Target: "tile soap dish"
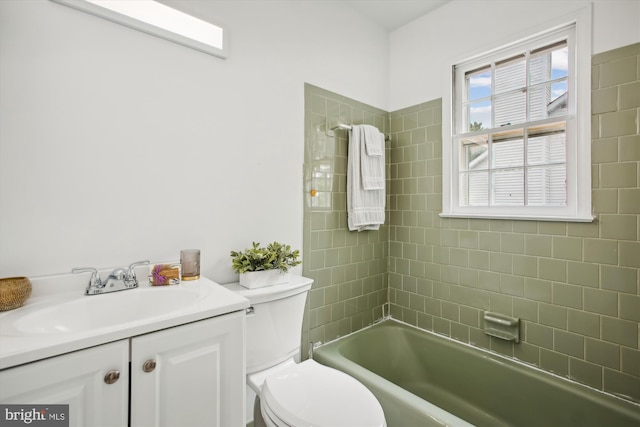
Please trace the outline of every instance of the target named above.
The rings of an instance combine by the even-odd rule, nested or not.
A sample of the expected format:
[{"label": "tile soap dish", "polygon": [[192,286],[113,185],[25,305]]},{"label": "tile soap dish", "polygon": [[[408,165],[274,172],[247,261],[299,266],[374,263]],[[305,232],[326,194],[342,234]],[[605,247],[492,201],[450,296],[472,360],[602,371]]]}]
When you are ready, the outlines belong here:
[{"label": "tile soap dish", "polygon": [[509,341],[514,341],[516,344],[520,342],[519,335],[520,337],[520,319],[497,313],[484,312],[484,326],[485,334]]}]

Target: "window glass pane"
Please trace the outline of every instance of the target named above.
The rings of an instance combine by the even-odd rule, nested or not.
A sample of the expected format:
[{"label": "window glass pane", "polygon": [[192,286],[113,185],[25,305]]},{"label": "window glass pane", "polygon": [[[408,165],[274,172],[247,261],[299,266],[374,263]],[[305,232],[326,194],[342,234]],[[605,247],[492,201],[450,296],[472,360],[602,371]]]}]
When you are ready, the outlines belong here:
[{"label": "window glass pane", "polygon": [[473,170],[488,169],[488,135],[480,135],[469,138],[466,138],[461,141],[462,157],[461,170]]},{"label": "window glass pane", "polygon": [[512,206],[516,205],[520,206],[524,205],[524,173],[523,169],[513,169],[496,171],[491,173],[491,204],[495,206]]},{"label": "window glass pane", "polygon": [[523,132],[520,128],[509,132],[498,133],[494,135],[492,140],[491,167],[494,168],[501,168],[517,166],[522,166],[524,163],[524,143]]},{"label": "window glass pane", "polygon": [[491,102],[487,100],[483,101],[472,103],[467,106],[467,122],[468,124],[466,130],[467,132],[491,128]]},{"label": "window glass pane", "polygon": [[527,205],[538,206],[552,205],[556,206],[566,204],[566,168],[563,163],[562,165],[558,165],[534,167],[527,170]]},{"label": "window glass pane", "polygon": [[548,49],[541,52],[532,54],[530,61],[530,66],[529,77],[531,85],[548,81],[553,79],[564,78],[568,77],[568,48],[564,42],[554,48]]},{"label": "window glass pane", "polygon": [[488,172],[476,172],[474,173],[462,173],[460,177],[460,205],[465,206],[488,206],[489,203],[488,198]]},{"label": "window glass pane", "polygon": [[527,156],[527,165],[537,165],[553,163],[565,163],[566,159],[566,141],[565,122],[549,124],[528,129]]},{"label": "window glass pane", "polygon": [[524,122],[526,119],[526,92],[522,91],[508,93],[495,98],[495,127],[497,127]]},{"label": "window glass pane", "polygon": [[516,58],[505,61],[496,65],[495,72],[495,92],[496,94],[515,89],[526,87],[526,62],[523,55]]},{"label": "window glass pane", "polygon": [[529,92],[529,108],[530,120],[539,120],[562,115],[566,115],[568,111],[567,107],[568,103],[567,82],[564,80],[557,82],[544,84],[531,88]]},{"label": "window glass pane", "polygon": [[485,98],[491,96],[491,71],[487,69],[486,69],[466,74],[466,86],[468,91],[467,96],[469,101],[477,100],[481,98]]}]

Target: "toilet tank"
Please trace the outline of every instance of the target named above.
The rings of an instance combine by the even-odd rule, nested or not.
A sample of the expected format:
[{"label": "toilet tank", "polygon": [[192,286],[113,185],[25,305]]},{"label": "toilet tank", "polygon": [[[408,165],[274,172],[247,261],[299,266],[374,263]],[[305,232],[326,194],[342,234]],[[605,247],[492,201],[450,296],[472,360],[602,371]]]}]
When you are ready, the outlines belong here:
[{"label": "toilet tank", "polygon": [[291,275],[290,283],[254,289],[247,289],[236,283],[224,286],[250,300],[251,307],[246,318],[246,368],[247,374],[254,373],[278,364],[298,354],[300,350],[303,317],[306,298],[314,280],[305,277]]}]

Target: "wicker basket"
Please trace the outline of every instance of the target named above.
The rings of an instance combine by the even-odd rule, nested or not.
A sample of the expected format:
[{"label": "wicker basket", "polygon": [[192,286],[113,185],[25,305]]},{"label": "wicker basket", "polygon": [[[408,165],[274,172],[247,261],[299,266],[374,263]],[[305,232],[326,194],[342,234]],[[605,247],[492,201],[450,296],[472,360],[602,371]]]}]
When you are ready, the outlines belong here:
[{"label": "wicker basket", "polygon": [[32,289],[31,283],[27,277],[13,277],[11,278],[4,278],[0,279],[0,311],[5,311],[17,308],[23,305],[31,295]]}]

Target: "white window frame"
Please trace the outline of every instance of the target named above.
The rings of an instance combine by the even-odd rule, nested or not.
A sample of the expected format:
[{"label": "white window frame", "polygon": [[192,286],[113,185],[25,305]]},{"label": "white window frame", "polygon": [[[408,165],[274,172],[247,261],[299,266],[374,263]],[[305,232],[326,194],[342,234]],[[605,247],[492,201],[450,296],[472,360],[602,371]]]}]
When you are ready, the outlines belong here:
[{"label": "white window frame", "polygon": [[[594,220],[591,203],[591,9],[587,7],[528,31],[479,54],[466,55],[445,63],[445,84],[448,90],[443,97],[443,128],[442,132],[443,156],[443,196],[442,217],[485,218],[560,221],[590,222]],[[461,125],[461,107],[456,98],[456,69],[462,67],[469,70],[513,56],[514,52],[521,52],[529,47],[539,46],[542,39],[544,44],[551,44],[554,39],[559,40],[566,39],[569,47],[569,108],[567,122],[567,150],[566,157],[567,179],[567,204],[562,206],[466,206],[460,204],[460,149],[453,141]],[[564,35],[569,28],[570,36]]]}]

